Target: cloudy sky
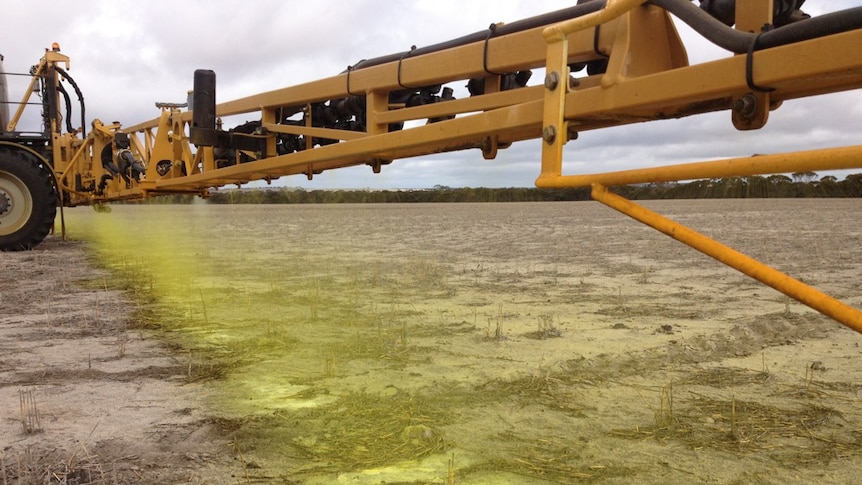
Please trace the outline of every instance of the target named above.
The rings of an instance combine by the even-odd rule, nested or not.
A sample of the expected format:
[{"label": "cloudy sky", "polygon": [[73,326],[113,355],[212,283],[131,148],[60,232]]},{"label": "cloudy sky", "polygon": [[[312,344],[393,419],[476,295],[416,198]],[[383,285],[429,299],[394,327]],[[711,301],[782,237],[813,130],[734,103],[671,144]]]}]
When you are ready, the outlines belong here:
[{"label": "cloudy sky", "polygon": [[[221,0],[93,0],[33,2],[29,0],[3,0],[0,48],[6,72],[24,72],[40,58],[45,49],[56,41],[72,60],[71,73],[85,94],[88,122],[94,118],[130,125],[157,117],[154,101],[183,102],[195,68],[213,69],[218,73],[219,102],[333,75],[362,59],[403,51],[413,44],[421,47],[485,29],[491,22],[508,22],[573,5],[574,1],[524,0],[311,1],[259,0],[244,2]],[[582,133],[579,139],[566,145],[564,172],[583,173],[686,162],[715,158],[854,144],[859,144],[859,121],[862,116],[862,91],[788,102],[771,114],[768,126],[755,132],[737,132],[731,125],[729,112]],[[412,188],[438,185],[499,187],[532,186],[539,171],[540,145],[528,140],[499,153],[497,160],[485,161],[477,150],[397,161],[375,176],[367,166],[326,172],[308,183],[302,175],[280,179],[279,184],[312,188]],[[679,26],[692,64],[729,55],[701,41],[684,26]],[[805,10],[813,15],[862,5],[862,1],[838,0],[807,0]],[[10,97],[15,101],[23,93],[10,78]],[[533,76],[532,84],[539,83],[542,76]]]}]

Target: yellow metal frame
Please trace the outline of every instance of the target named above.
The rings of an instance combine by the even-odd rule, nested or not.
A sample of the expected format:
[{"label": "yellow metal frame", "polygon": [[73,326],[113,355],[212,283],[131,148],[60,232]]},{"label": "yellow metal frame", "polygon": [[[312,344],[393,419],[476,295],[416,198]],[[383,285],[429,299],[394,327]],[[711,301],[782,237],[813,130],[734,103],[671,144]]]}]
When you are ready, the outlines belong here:
[{"label": "yellow metal frame", "polygon": [[[593,199],[661,232],[723,263],[826,315],[862,334],[862,312],[808,285],[685,226],[608,191],[607,185],[618,185],[777,173],[855,168],[862,166],[862,146],[838,148],[796,153],[762,156],[597,174],[568,176],[562,175],[562,147],[568,138],[557,133],[569,134],[570,129],[567,102],[583,113],[582,106],[566,87],[546,82],[545,107],[543,121],[542,173],[536,182],[539,187],[590,187]],[[644,2],[637,0],[610,0],[605,8],[599,12],[547,28],[544,33],[548,43],[548,64],[550,72],[564,72],[568,75],[566,59],[566,35],[592,27],[632,11]],[[772,1],[742,2],[742,10],[737,12],[737,28],[747,29],[771,22]],[[765,125],[771,101],[769,92],[748,92],[743,95],[756,97],[757,112],[744,118],[734,112],[733,123],[738,129],[755,129]],[[794,80],[794,76],[780,75],[780,70],[772,69],[759,76],[772,87]],[[625,82],[625,75],[609,69],[610,74],[603,76],[602,88],[611,89]],[[761,59],[768,53],[757,53],[757,66],[776,62],[771,59]],[[857,57],[854,78],[858,84],[861,77]],[[828,89],[813,84],[801,90]],[[776,99],[781,99],[782,90],[777,89]],[[735,92],[729,85],[727,93]]]},{"label": "yellow metal frame", "polygon": [[35,75],[33,75],[20,103],[19,103],[15,113],[7,124],[6,131],[10,132],[14,132],[26,106],[32,94],[35,90],[36,84],[39,79],[39,73],[44,72],[48,68],[61,63],[65,64],[65,68],[69,70],[70,59],[69,57],[56,51],[46,51],[40,62],[34,69]]},{"label": "yellow metal frame", "polygon": [[598,183],[593,183],[591,195],[594,199],[687,245],[759,281],[861,333],[862,333],[862,312],[808,285],[689,228],[608,191],[606,187]]},{"label": "yellow metal frame", "polygon": [[[447,151],[476,148],[488,159],[513,142],[537,138],[542,140],[541,169],[535,185],[542,188],[591,187],[594,199],[666,233],[862,333],[862,312],[708,238],[606,191],[612,185],[862,167],[862,146],[760,156],[588,175],[563,174],[563,146],[579,132],[646,121],[681,117],[716,111],[731,111],[730,121],[739,129],[758,129],[766,123],[770,111],[786,100],[861,88],[862,80],[862,29],[755,51],[750,57],[738,55],[690,66],[685,49],[667,12],[642,0],[609,0],[605,7],[591,14],[547,26],[540,26],[471,43],[357,69],[314,82],[279,89],[216,105],[216,116],[259,114],[266,153],[246,153],[253,161],[217,168],[212,147],[193,148],[188,137],[192,114],[174,107],[163,108],[159,118],[126,128],[115,125],[92,130],[87,140],[63,139],[67,155],[54,163],[62,188],[74,196],[73,202],[118,200],[179,192],[205,194],[210,187],[303,174],[310,178],[321,171],[357,165],[370,165],[375,172],[391,160]],[[125,185],[112,180],[100,196],[75,191],[72,180],[76,174],[88,181],[98,180],[106,172],[94,158],[117,130],[133,135],[132,152],[148,165],[145,179]],[[410,86],[454,83],[477,78],[485,80],[485,94],[421,106],[389,105],[389,93]],[[311,105],[358,95],[366,97],[366,132],[312,127]],[[736,29],[754,31],[771,22],[772,0],[738,2]],[[546,76],[542,85],[501,91],[499,74],[544,67]],[[276,155],[277,135],[304,135],[307,143],[304,150]],[[572,79],[569,65],[607,60],[605,72]],[[390,132],[389,124],[445,117],[451,119]],[[280,122],[286,114],[307,113],[305,125]],[[760,86],[770,86],[770,93],[752,89],[745,77],[748,71]],[[311,137],[328,138],[337,142],[314,147]],[[155,167],[170,161],[169,170],[158,176]],[[745,112],[732,108],[741,104],[750,107]]]}]

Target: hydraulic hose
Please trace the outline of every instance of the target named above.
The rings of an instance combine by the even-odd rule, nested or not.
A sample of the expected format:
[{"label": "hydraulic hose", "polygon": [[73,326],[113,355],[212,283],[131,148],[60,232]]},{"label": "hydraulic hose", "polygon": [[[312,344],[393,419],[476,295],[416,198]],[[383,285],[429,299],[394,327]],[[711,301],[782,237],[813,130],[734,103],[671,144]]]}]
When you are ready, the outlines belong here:
[{"label": "hydraulic hose", "polygon": [[72,133],[73,129],[70,118],[72,110],[71,101],[70,97],[68,93],[62,85],[58,85],[58,90],[62,95],[65,101],[66,113],[65,119],[67,132]]},{"label": "hydraulic hose", "polygon": [[404,58],[419,56],[478,42],[483,42],[490,37],[506,35],[560,22],[592,13],[599,10],[605,6],[606,0],[596,0],[556,11],[500,25],[493,25],[487,29],[444,42],[393,54],[362,60],[349,68],[355,70],[392,62],[396,62]]},{"label": "hydraulic hose", "polygon": [[[66,80],[70,83],[75,91],[78,98],[81,109],[81,122],[82,136],[86,137],[85,105],[82,91],[80,89],[72,77],[67,74],[63,69],[58,67],[56,69],[59,74]],[[69,117],[67,114],[67,120]],[[72,131],[70,127],[69,131]]]},{"label": "hydraulic hose", "polygon": [[690,0],[649,0],[651,4],[661,7],[680,19],[705,38],[720,47],[737,54],[747,54],[756,38],[755,50],[770,48],[862,28],[862,7],[856,7],[807,19],[760,33],[741,32],[726,25],[703,10],[692,4]]},{"label": "hydraulic hose", "polygon": [[[727,26],[687,0],[650,0],[650,4],[663,8],[687,24],[705,38],[720,47],[737,54],[746,54],[757,37],[757,43],[754,50],[765,49],[862,28],[862,7],[856,7],[811,18],[766,31],[761,34],[742,32]],[[360,61],[349,68],[355,70],[391,62],[396,62],[406,57],[413,57],[478,42],[484,42],[489,36],[501,36],[555,23],[595,12],[605,7],[606,1],[595,0],[564,9],[498,26],[437,44]]]}]

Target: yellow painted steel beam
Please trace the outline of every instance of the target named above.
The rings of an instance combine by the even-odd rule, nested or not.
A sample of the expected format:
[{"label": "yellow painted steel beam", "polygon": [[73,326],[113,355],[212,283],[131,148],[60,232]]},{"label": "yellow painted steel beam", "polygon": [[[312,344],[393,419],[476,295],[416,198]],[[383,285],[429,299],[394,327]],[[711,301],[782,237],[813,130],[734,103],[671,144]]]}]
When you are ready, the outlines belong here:
[{"label": "yellow painted steel beam", "polygon": [[297,125],[291,125],[272,123],[263,123],[262,125],[268,132],[275,133],[290,134],[299,135],[337,140],[350,140],[369,136],[364,132],[303,126]]},{"label": "yellow painted steel beam", "polygon": [[33,70],[36,74],[33,75],[20,103],[19,103],[15,113],[7,124],[6,131],[11,132],[15,131],[18,122],[33,92],[37,82],[40,77],[40,73],[44,70],[47,61],[46,60],[47,57],[43,57],[38,65]]},{"label": "yellow painted steel beam", "polygon": [[[426,86],[487,75],[483,62],[485,46],[483,42],[470,44],[420,56],[406,57],[401,64],[401,83],[407,86]],[[297,106],[348,96],[347,72],[322,80],[285,88],[219,104],[216,111],[219,117],[256,111],[262,107]],[[489,38],[487,68],[493,72],[510,72],[544,66],[544,42],[542,36],[543,26],[510,35]],[[398,83],[398,61],[356,70],[350,73],[350,93],[363,93],[404,89]],[[568,39],[571,45],[570,62],[584,62],[598,57],[594,50],[593,31],[573,35]],[[612,23],[605,27],[610,34],[617,25]]]},{"label": "yellow painted steel beam", "polygon": [[[609,87],[572,90],[566,97],[565,116],[581,130],[638,122],[674,118],[713,111],[730,109],[734,98],[750,92],[745,79],[746,65],[744,55],[732,57],[626,79]],[[754,52],[754,76],[761,85],[777,88],[771,95],[772,101],[781,101],[827,93],[862,88],[862,29]],[[838,51],[842,55],[831,55]]]},{"label": "yellow painted steel beam", "polygon": [[76,151],[61,174],[56,177],[59,184],[68,192],[75,193],[81,195],[86,195],[77,192],[73,186],[67,183],[69,174],[72,169],[76,169],[78,164],[80,164],[84,159],[85,154],[91,147],[92,133],[80,146]]},{"label": "yellow painted steel beam", "polygon": [[365,137],[223,168],[204,173],[198,173],[178,178],[156,180],[157,188],[164,189],[175,186],[206,187],[216,180],[247,178],[251,173],[264,173],[275,177],[364,164],[372,159],[380,158],[388,160],[444,151],[480,146],[484,138],[491,133],[497,133],[509,140],[536,138],[541,129],[542,102],[538,100],[530,103],[525,103],[404,130]]},{"label": "yellow painted steel beam", "polygon": [[465,113],[489,110],[542,99],[542,86],[531,86],[522,88],[500,92],[488,93],[482,95],[425,105],[390,110],[377,116],[380,122],[390,123],[417,120],[421,120]]},{"label": "yellow painted steel beam", "polygon": [[[771,25],[773,21],[774,4],[773,0],[749,0],[745,2],[739,2],[735,9],[735,28],[743,32],[756,33],[761,32],[765,25]],[[767,122],[770,110],[771,98],[770,92],[763,90],[755,90],[746,94],[749,100],[749,106],[745,114],[738,111],[732,112],[732,121],[735,127],[740,130],[752,130],[762,128]]]},{"label": "yellow painted steel beam", "polygon": [[561,173],[562,167],[563,148],[568,139],[568,123],[564,117],[566,97],[570,89],[570,70],[566,61],[568,49],[568,44],[558,37],[547,46],[547,71],[544,84],[545,90],[543,100],[542,155],[541,162],[542,173]]},{"label": "yellow painted steel beam", "polygon": [[582,175],[568,175],[558,176],[542,174],[536,181],[536,186],[544,188],[586,187],[596,183],[608,186],[714,178],[781,173],[849,169],[862,167],[862,145],[854,146],[755,156],[666,166]]},{"label": "yellow painted steel beam", "polygon": [[543,34],[547,42],[551,43],[563,40],[569,34],[573,33],[594,27],[598,25],[607,23],[646,2],[646,0],[608,0],[605,7],[595,12],[555,24],[544,29]]},{"label": "yellow painted steel beam", "polygon": [[[557,43],[560,51],[551,55],[559,73],[559,89],[549,95],[555,103],[563,95],[562,109],[542,101],[541,86],[490,94],[414,108],[395,109],[376,113],[375,123],[380,124],[472,109],[497,111],[488,118],[485,113],[464,115],[452,120],[397,132],[362,137],[373,141],[349,140],[336,145],[313,147],[298,153],[274,157],[213,171],[204,166],[204,173],[159,180],[162,187],[203,187],[216,180],[245,179],[254,174],[273,176],[303,174],[364,163],[375,158],[390,160],[477,146],[490,136],[504,143],[543,136],[543,118],[555,129],[557,146],[543,151],[542,174],[537,184],[542,187],[566,186],[576,182],[570,178],[550,182],[546,175],[562,176],[562,146],[571,128],[581,131],[642,121],[679,117],[730,108],[734,97],[747,93],[744,58],[734,56],[702,64],[651,72],[666,64],[682,63],[679,53],[667,55],[657,65],[655,59],[647,62],[646,73],[634,56],[629,71],[613,73],[613,83],[599,82],[603,75],[581,79],[580,86],[569,88],[567,80],[566,49],[583,49],[573,33],[567,42]],[[862,86],[862,31],[855,31],[756,52],[754,67],[757,81],[777,88],[771,99],[781,100]],[[345,78],[337,82],[331,80],[272,92],[242,100],[238,105],[222,106],[220,110],[254,109],[258,111],[310,99],[319,87],[326,94],[346,95]],[[655,20],[655,16],[664,12],[654,7],[637,7],[637,20],[617,19],[614,31],[602,27],[602,36],[613,34],[605,43],[631,50],[633,43],[615,42],[616,36],[631,35],[631,29]],[[392,84],[397,71],[385,64],[367,69],[378,70],[374,77],[392,76],[383,86]],[[190,121],[189,112],[174,113],[174,121]],[[481,49],[469,48],[474,63],[481,61]],[[446,58],[460,60],[466,46]],[[698,177],[676,174],[670,179],[681,180]],[[173,155],[152,155],[151,159],[174,159]],[[822,53],[841,50],[842,56],[827,56]],[[363,69],[355,72],[351,82],[358,82]],[[611,52],[612,56],[626,56],[626,52]],[[146,133],[152,128],[137,126]],[[338,92],[328,93],[328,85]],[[123,131],[132,132],[137,128],[131,127]]]},{"label": "yellow painted steel beam", "polygon": [[[485,63],[485,42],[477,42],[419,56],[406,56],[400,64],[400,83],[406,86],[425,86],[488,76],[485,67],[492,72],[507,72],[544,67],[545,43],[542,32],[546,27],[542,26],[507,35],[489,38],[487,44],[487,67]],[[348,89],[348,73],[344,72],[327,78],[261,93],[218,104],[216,108],[218,117],[255,112],[267,108],[291,107],[299,109],[308,104],[343,98],[351,93],[364,94],[375,91],[393,91],[403,89],[399,82],[399,62],[395,61],[375,66],[350,71]],[[586,62],[600,58],[595,49],[594,31],[590,30],[575,33],[568,36],[570,63]],[[612,21],[602,26],[597,47],[603,51],[610,51],[609,44],[617,27],[617,21]],[[158,118],[125,128],[127,132],[135,132],[157,125]],[[192,116],[188,112],[183,114],[183,120],[190,121]]]},{"label": "yellow painted steel beam", "polygon": [[592,198],[653,228],[757,280],[845,325],[862,334],[862,311],[840,301],[773,268],[691,229],[610,192],[602,185],[597,183],[592,185]]},{"label": "yellow painted steel beam", "polygon": [[[745,77],[745,56],[733,56],[701,64],[662,71],[631,78],[616,79],[611,83],[602,82],[599,86],[585,87],[571,90],[565,97],[563,118],[569,130],[583,131],[659,119],[679,118],[695,114],[731,109],[734,100],[750,92]],[[862,29],[761,51],[754,53],[755,74],[759,82],[777,89],[769,95],[772,101],[780,101],[840,90],[862,88],[862,51],[857,46],[862,44]],[[587,186],[597,179],[562,175],[562,149],[543,146],[542,172],[537,182],[538,187]],[[807,165],[796,165],[796,170],[825,170],[834,159],[816,162],[809,155]],[[708,176],[696,171],[666,176],[663,180],[686,180]],[[556,107],[547,105],[558,101],[546,94],[545,123],[548,127],[548,115],[556,115]],[[848,163],[845,156],[835,168],[859,168],[862,163]],[[841,56],[823,55],[835,51],[843,52]],[[724,176],[745,174],[724,172]],[[756,160],[766,166],[766,159]],[[747,173],[770,173],[765,170]],[[660,171],[677,170],[660,167]],[[787,171],[776,167],[775,172]]]},{"label": "yellow painted steel beam", "polygon": [[[158,190],[203,188],[228,181],[299,174],[312,175],[324,170],[481,146],[490,138],[502,144],[543,136],[546,128],[553,128],[553,143],[543,142],[542,171],[537,184],[541,188],[591,184],[598,179],[563,176],[562,146],[572,132],[730,109],[735,99],[748,93],[744,56],[736,56],[687,67],[684,51],[676,42],[665,11],[653,6],[638,6],[600,29],[600,48],[610,53],[609,73],[581,78],[579,86],[569,86],[567,60],[593,55],[593,31],[565,34],[568,42],[555,42],[550,56],[541,29],[489,40],[489,60],[491,68],[522,67],[543,61],[558,74],[556,91],[537,86],[413,108],[383,107],[384,92],[397,88],[397,61],[351,72],[351,91],[375,93],[373,121],[378,133],[357,133],[356,138],[321,147],[311,147],[312,136],[307,136],[308,149],[219,169],[205,162],[201,173],[196,172],[197,163],[186,162],[188,175],[156,179]],[[754,75],[759,83],[777,88],[770,96],[775,101],[862,87],[862,29],[754,52]],[[659,168],[652,174],[630,172],[625,177],[670,180],[763,173],[796,171],[859,167],[848,158],[857,156],[858,149],[852,148],[849,156],[838,151],[807,153],[788,163],[771,164],[783,155],[731,160],[732,170],[726,172],[719,161],[710,166]],[[347,95],[346,74],[250,97],[217,106],[218,115],[257,111],[271,115],[280,108],[301,109],[309,102],[339,98]],[[456,75],[447,81],[456,81],[480,68],[483,46],[481,42],[431,54],[403,59],[403,82],[413,85]],[[447,114],[459,114],[465,111],[482,111],[461,115],[452,120],[385,134],[379,129],[389,123]],[[173,113],[175,134],[190,121],[190,113]],[[156,157],[154,149],[149,158],[176,160],[189,157],[172,150]],[[511,60],[501,57],[517,41],[525,41],[532,47],[514,50]],[[291,133],[294,128],[269,122],[270,131]],[[143,123],[123,131],[151,133],[152,126]],[[300,134],[314,135],[313,127],[307,125]],[[639,183],[609,181],[602,178],[602,183]],[[825,55],[840,50],[841,56]],[[660,30],[662,35],[646,35]]]}]

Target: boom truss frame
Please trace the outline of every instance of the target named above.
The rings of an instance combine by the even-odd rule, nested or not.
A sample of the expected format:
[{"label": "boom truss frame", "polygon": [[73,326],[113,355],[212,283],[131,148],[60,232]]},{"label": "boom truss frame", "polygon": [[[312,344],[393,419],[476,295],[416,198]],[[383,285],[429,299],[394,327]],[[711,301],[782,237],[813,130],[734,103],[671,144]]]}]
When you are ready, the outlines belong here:
[{"label": "boom truss frame", "polygon": [[[195,127],[195,113],[164,105],[160,118],[132,126],[95,124],[87,140],[66,142],[70,157],[54,156],[60,187],[79,203],[142,198],[165,193],[206,193],[211,187],[304,174],[310,179],[321,171],[366,164],[376,172],[395,159],[477,147],[487,159],[515,141],[542,139],[541,168],[535,184],[541,188],[592,187],[592,198],[646,224],[750,276],[862,333],[862,312],[707,237],[607,191],[613,185],[821,170],[862,168],[862,145],[586,175],[563,174],[563,146],[582,131],[717,111],[731,111],[730,121],[740,130],[758,129],[766,123],[769,113],[786,100],[861,88],[862,80],[862,29],[854,29],[770,48],[755,49],[756,37],[749,52],[691,66],[668,11],[642,0],[608,0],[602,9],[561,22],[529,28],[505,35],[495,35],[493,25],[485,40],[418,55],[408,52],[396,60],[350,69],[336,76],[215,105],[215,117],[257,113],[261,124],[255,132],[240,135],[260,148],[240,150],[250,162],[219,166],[215,147],[192,143]],[[111,180],[100,196],[81,191],[80,176],[95,182],[105,171],[91,159],[118,132],[132,134],[132,151],[147,163],[147,176],[138,181]],[[484,95],[413,107],[390,103],[390,93],[406,88],[483,78]],[[312,105],[352,97],[365,98],[365,131],[314,127]],[[773,0],[738,1],[736,29],[756,33],[772,22]],[[509,90],[501,90],[501,74],[544,67],[544,84]],[[607,61],[604,72],[575,79],[571,75],[570,65]],[[304,136],[305,149],[289,153],[278,152],[278,136]],[[427,119],[444,120],[400,130],[390,130],[390,125]],[[302,115],[305,123],[284,123],[285,118]],[[313,138],[327,139],[334,142],[315,147]]]}]

